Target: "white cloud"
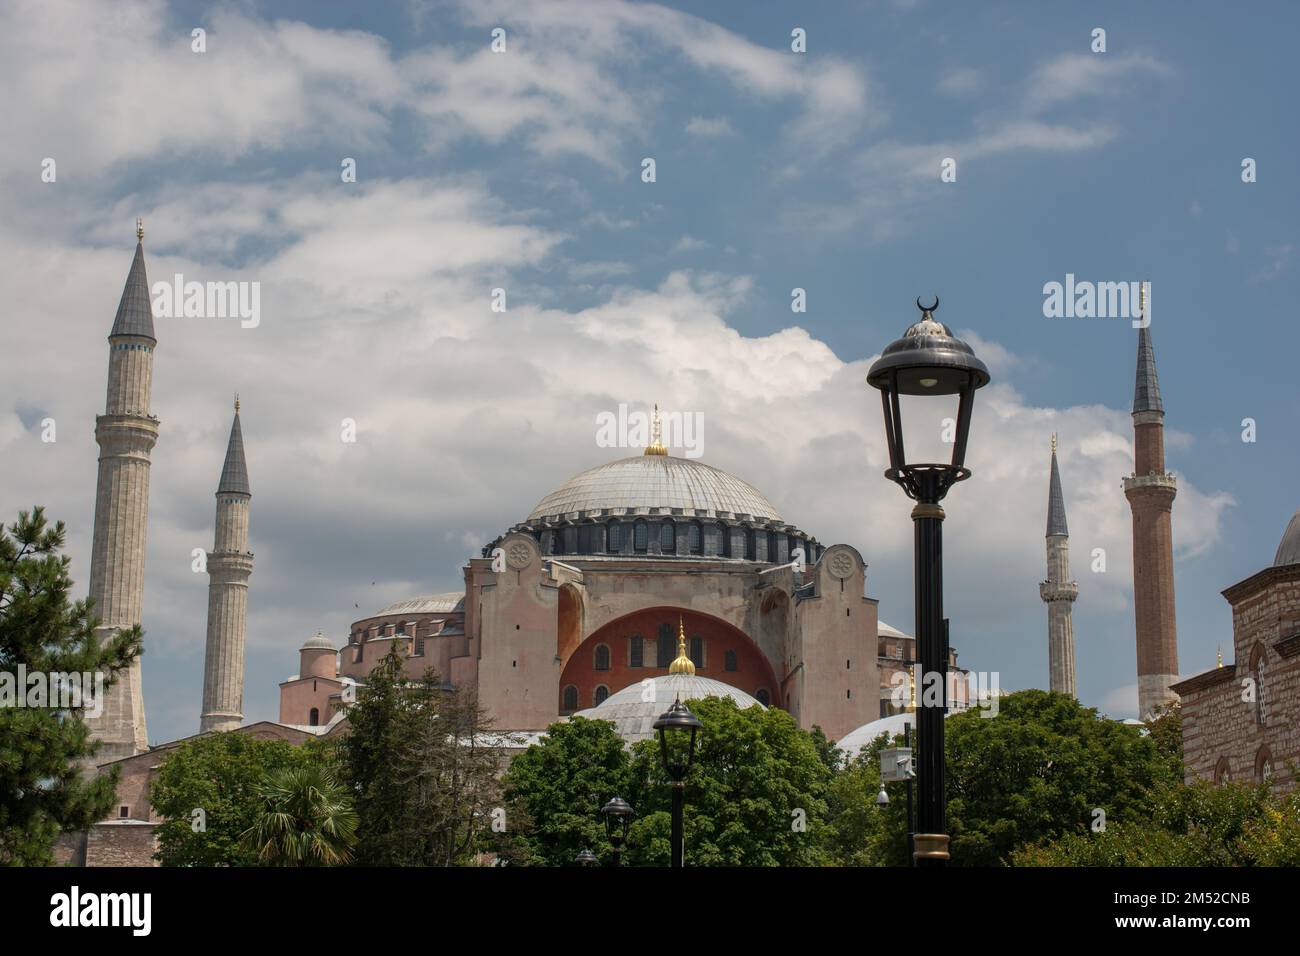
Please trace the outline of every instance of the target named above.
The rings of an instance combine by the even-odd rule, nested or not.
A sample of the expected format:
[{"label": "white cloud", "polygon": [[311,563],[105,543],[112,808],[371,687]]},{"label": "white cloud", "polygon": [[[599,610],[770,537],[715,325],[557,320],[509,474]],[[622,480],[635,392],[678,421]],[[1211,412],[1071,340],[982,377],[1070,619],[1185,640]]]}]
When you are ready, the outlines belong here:
[{"label": "white cloud", "polygon": [[706,138],[714,138],[733,135],[734,131],[729,120],[725,117],[708,118],[701,116],[693,116],[687,123],[685,129],[688,134]]},{"label": "white cloud", "polygon": [[1154,56],[1140,53],[1124,54],[1069,53],[1060,55],[1039,65],[1029,78],[1025,104],[1029,111],[1036,112],[1072,99],[1121,92],[1124,81],[1138,74],[1167,75],[1172,71],[1167,64]]}]

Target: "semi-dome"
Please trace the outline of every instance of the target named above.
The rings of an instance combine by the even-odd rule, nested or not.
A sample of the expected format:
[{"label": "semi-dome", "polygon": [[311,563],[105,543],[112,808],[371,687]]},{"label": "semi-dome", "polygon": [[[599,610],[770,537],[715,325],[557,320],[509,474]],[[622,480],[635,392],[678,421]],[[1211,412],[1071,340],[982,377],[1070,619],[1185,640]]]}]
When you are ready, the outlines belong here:
[{"label": "semi-dome", "polygon": [[1275,554],[1274,567],[1280,567],[1300,563],[1300,510],[1297,511],[1290,520]]},{"label": "semi-dome", "polygon": [[750,484],[726,472],[695,460],[660,454],[643,454],[604,464],[582,472],[542,499],[527,518],[527,522],[579,513],[587,515],[644,513],[650,509],[681,509],[681,514],[714,517],[744,516],[773,523],[785,522],[776,507]]},{"label": "semi-dome", "polygon": [[684,701],[709,697],[730,698],[743,710],[755,705],[766,710],[761,703],[744,691],[720,681],[689,674],[672,674],[651,679],[653,695],[647,694],[644,680],[635,682],[612,695],[598,706],[578,712],[574,715],[594,720],[612,721],[618,734],[630,743],[655,737],[654,722],[679,698]]},{"label": "semi-dome", "polygon": [[403,613],[419,614],[424,613],[448,613],[463,610],[465,595],[464,591],[454,591],[401,600],[383,608],[374,616],[382,616]]}]

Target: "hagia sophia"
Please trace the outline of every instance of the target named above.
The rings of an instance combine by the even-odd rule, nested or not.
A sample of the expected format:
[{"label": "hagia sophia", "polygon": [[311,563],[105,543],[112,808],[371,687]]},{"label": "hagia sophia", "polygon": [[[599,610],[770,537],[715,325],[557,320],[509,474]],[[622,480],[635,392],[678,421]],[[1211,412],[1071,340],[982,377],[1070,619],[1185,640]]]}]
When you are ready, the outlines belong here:
[{"label": "hagia sophia", "polygon": [[[463,565],[463,589],[401,600],[357,620],[340,641],[318,633],[300,645],[296,675],[281,683],[279,721],[243,723],[244,650],[248,590],[256,581],[249,543],[253,494],[237,402],[225,462],[217,483],[214,545],[206,560],[210,583],[200,733],[235,730],[297,742],[347,732],[347,707],[377,661],[397,645],[413,678],[431,668],[448,687],[472,687],[497,728],[534,741],[550,724],[575,714],[611,721],[628,742],[648,736],[648,721],[672,704],[672,694],[730,696],[743,706],[777,707],[853,751],[885,731],[896,732],[909,705],[899,697],[917,657],[914,638],[880,620],[862,556],[850,542],[826,544],[794,522],[749,482],[694,459],[671,456],[656,432],[643,453],[593,465],[561,485]],[[1223,592],[1233,608],[1234,662],[1190,678],[1178,676],[1171,523],[1176,483],[1164,466],[1162,404],[1149,329],[1140,329],[1134,404],[1135,468],[1123,485],[1133,513],[1135,633],[1140,717],[1147,719],[1181,698],[1188,776],[1265,780],[1275,787],[1293,786],[1285,762],[1300,759],[1300,513],[1291,520],[1271,566]],[[106,410],[95,422],[100,455],[89,588],[105,633],[141,622],[151,452],[162,424],[150,407],[155,339],[141,230],[111,332]],[[113,688],[91,730],[102,743],[99,766],[120,766],[119,807],[113,818],[63,844],[63,860],[85,866],[148,861],[154,817],[148,788],[165,753],[182,741],[148,746],[139,661]],[[1046,577],[1039,590],[1048,612],[1045,671],[1050,689],[1075,696],[1075,646],[1071,610],[1079,585],[1070,579],[1064,489],[1053,438],[1046,512]],[[958,678],[950,712],[975,704]],[[1249,704],[1240,702],[1243,679],[1257,691]],[[951,650],[949,671],[965,675]]]}]

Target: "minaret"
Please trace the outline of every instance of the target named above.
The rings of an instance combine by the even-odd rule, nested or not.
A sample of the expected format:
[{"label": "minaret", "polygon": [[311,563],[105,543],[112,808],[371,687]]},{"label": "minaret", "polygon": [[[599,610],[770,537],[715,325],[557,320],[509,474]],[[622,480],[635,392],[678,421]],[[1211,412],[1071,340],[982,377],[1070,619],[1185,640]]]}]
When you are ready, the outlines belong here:
[{"label": "minaret", "polygon": [[217,490],[214,549],[207,555],[207,569],[210,576],[201,732],[234,730],[241,725],[244,675],[248,580],[253,566],[253,556],[247,549],[251,492],[248,479],[239,414],[240,404],[237,397],[225,460]]},{"label": "minaret", "polygon": [[[151,451],[158,437],[159,420],[150,414],[153,361],[156,344],[142,243],[143,225],[137,220],[137,246],[110,334],[110,351],[105,414],[96,417],[95,437],[100,449],[90,574],[90,596],[94,602],[93,612],[101,621],[97,634],[102,642],[119,630],[141,623]],[[121,673],[106,693],[99,717],[85,716],[93,738],[102,742],[95,759],[98,764],[138,753],[148,749],[139,657]]]},{"label": "minaret", "polygon": [[[1131,507],[1133,534],[1133,581],[1136,629],[1139,718],[1145,720],[1157,709],[1178,699],[1170,686],[1178,680],[1178,671],[1172,548],[1171,506],[1176,494],[1175,477],[1165,471],[1163,443],[1163,410],[1149,328],[1139,328],[1137,366],[1133,409],[1135,461],[1134,473],[1124,480],[1124,490]],[[1140,286],[1140,312],[1145,323],[1145,284]]]},{"label": "minaret", "polygon": [[1039,585],[1040,597],[1048,606],[1048,638],[1050,690],[1076,697],[1075,645],[1072,618],[1072,604],[1078,596],[1078,582],[1071,581],[1069,571],[1069,536],[1056,450],[1057,440],[1054,433],[1052,437],[1046,536],[1047,579]]}]

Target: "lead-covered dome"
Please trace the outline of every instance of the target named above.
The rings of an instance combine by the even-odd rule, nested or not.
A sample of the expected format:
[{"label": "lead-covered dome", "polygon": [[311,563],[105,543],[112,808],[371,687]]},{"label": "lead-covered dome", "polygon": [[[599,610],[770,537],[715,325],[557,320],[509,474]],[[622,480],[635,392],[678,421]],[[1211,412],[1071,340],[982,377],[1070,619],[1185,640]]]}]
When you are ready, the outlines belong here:
[{"label": "lead-covered dome", "polygon": [[1297,511],[1290,520],[1275,554],[1274,567],[1280,567],[1295,564],[1300,564],[1300,510]]},{"label": "lead-covered dome", "polygon": [[623,688],[596,707],[580,711],[573,715],[595,720],[613,721],[617,734],[630,743],[655,737],[653,723],[678,699],[684,701],[712,697],[732,699],[741,710],[756,706],[765,709],[761,703],[744,691],[720,681],[688,674],[672,674],[651,679],[653,693],[647,693],[646,681],[638,681]]},{"label": "lead-covered dome", "polygon": [[650,509],[681,509],[680,514],[714,517],[746,516],[754,520],[783,523],[784,519],[772,503],[750,484],[726,472],[695,460],[664,455],[639,455],[608,463],[582,472],[545,497],[532,511],[526,521],[584,513],[589,515],[633,513]]}]

